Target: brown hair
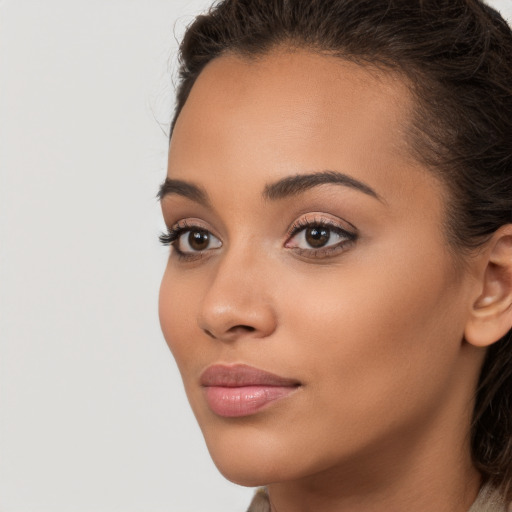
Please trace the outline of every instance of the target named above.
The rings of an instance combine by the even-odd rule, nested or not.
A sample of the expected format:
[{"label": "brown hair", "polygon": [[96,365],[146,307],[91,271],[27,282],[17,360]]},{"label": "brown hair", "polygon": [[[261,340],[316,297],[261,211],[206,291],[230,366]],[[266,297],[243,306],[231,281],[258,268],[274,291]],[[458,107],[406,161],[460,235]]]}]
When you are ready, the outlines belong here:
[{"label": "brown hair", "polygon": [[[405,77],[416,100],[409,142],[413,155],[439,175],[451,192],[447,212],[447,231],[450,244],[461,252],[478,246],[502,225],[512,222],[512,31],[497,12],[478,0],[222,0],[205,15],[198,16],[188,28],[180,48],[180,70],[176,110],[171,126],[172,130],[198,75],[211,60],[227,52],[239,54],[248,58],[264,54],[279,45],[305,48],[398,73]],[[512,336],[510,332],[489,349],[482,370],[476,400],[472,430],[472,451],[474,463],[484,477],[512,500]]]}]

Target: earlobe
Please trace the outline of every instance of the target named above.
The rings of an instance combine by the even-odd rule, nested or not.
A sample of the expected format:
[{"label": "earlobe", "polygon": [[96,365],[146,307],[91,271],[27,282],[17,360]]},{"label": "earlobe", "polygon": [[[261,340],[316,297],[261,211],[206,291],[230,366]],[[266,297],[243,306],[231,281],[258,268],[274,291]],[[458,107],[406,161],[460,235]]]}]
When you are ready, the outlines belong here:
[{"label": "earlobe", "polygon": [[465,331],[465,340],[472,345],[480,347],[486,347],[502,338],[512,327],[512,224],[501,227],[486,244],[487,248],[480,256],[485,259],[482,266],[483,270],[480,280],[480,292],[473,304]]}]

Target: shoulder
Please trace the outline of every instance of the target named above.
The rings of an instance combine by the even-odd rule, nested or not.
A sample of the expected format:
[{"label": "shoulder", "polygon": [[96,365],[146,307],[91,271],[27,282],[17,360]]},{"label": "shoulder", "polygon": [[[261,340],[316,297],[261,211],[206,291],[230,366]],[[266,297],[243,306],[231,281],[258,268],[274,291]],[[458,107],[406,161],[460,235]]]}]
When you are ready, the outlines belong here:
[{"label": "shoulder", "polygon": [[[506,503],[499,491],[489,486],[484,486],[481,490],[477,498],[477,499],[468,512],[512,512],[512,503]],[[252,500],[247,512],[271,512],[268,496],[266,489],[264,487],[257,489],[257,490]]]},{"label": "shoulder", "polygon": [[501,493],[495,488],[489,485],[486,485],[482,487],[477,499],[468,512],[512,512],[512,503],[507,503]]},{"label": "shoulder", "polygon": [[271,512],[269,498],[266,489],[263,487],[258,488],[246,512]]}]

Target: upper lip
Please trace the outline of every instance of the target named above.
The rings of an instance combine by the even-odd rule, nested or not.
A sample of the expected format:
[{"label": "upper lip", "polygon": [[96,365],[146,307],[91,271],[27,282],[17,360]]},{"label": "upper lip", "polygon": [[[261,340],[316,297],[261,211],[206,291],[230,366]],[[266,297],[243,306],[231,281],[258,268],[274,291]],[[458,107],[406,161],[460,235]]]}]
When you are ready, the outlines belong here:
[{"label": "upper lip", "polygon": [[224,387],[264,386],[270,386],[293,387],[301,385],[299,380],[282,377],[254,367],[243,364],[229,365],[218,364],[210,366],[201,374],[200,381],[201,385],[207,387],[213,386]]}]

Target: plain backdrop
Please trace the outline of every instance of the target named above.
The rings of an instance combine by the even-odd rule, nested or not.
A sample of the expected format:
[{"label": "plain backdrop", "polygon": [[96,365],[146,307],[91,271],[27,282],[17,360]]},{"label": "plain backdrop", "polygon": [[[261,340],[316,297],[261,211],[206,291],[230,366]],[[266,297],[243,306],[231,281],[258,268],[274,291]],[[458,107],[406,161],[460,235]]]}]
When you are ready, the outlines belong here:
[{"label": "plain backdrop", "polygon": [[[226,482],[213,467],[185,397],[179,375],[161,334],[157,314],[157,293],[168,250],[158,245],[157,236],[163,227],[155,195],[165,175],[168,123],[172,111],[177,41],[194,16],[211,2],[205,0],[0,0],[0,512],[233,512],[245,510],[253,491]],[[491,1],[510,20],[512,16],[512,0]]]}]

